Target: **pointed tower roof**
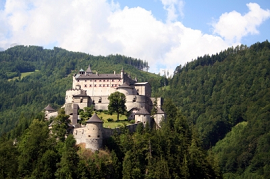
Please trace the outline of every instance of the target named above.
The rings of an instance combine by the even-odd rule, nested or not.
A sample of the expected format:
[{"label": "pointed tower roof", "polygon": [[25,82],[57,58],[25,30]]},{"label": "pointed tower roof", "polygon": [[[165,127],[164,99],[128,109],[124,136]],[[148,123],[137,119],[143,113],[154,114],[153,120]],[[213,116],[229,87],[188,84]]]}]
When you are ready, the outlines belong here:
[{"label": "pointed tower roof", "polygon": [[86,73],[88,73],[92,74],[92,71],[89,63],[88,69],[87,67]]},{"label": "pointed tower roof", "polygon": [[46,112],[47,111],[57,111],[54,109],[48,104],[48,106],[44,108]]},{"label": "pointed tower roof", "polygon": [[150,115],[150,114],[143,106],[143,108],[139,110],[139,111],[134,114],[136,115]]},{"label": "pointed tower roof", "polygon": [[94,113],[94,114],[90,119],[85,122],[87,123],[103,123],[103,121],[98,117],[96,113]]},{"label": "pointed tower roof", "polygon": [[165,114],[165,113],[161,108],[157,108],[157,114]]}]

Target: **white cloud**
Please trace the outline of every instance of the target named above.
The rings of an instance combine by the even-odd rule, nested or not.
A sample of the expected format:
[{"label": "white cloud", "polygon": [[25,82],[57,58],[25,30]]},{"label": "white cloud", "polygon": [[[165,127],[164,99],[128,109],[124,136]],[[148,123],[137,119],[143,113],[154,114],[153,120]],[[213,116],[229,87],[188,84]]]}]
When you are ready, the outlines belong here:
[{"label": "white cloud", "polygon": [[[54,44],[68,50],[85,52],[90,54],[97,55],[121,54],[137,58],[148,61],[151,72],[158,72],[161,68],[173,71],[177,65],[182,65],[198,56],[215,53],[224,49],[232,45],[222,38],[226,39],[230,38],[241,37],[242,31],[235,30],[235,35],[231,32],[228,34],[219,28],[221,23],[216,23],[216,31],[221,37],[215,35],[203,34],[200,30],[196,30],[186,27],[173,16],[182,13],[183,1],[166,0],[162,0],[163,5],[171,11],[172,15],[168,14],[169,23],[164,23],[156,19],[151,12],[139,7],[135,8],[128,8],[120,9],[119,5],[113,1],[109,3],[105,0],[57,0],[7,0],[6,5],[4,10],[0,11],[0,47],[7,48],[10,44],[14,43],[26,45],[37,45],[46,46],[49,44]],[[249,33],[253,32],[256,33],[256,28],[267,16],[254,4],[249,4],[250,11],[246,16],[251,19],[246,21],[245,27]],[[223,15],[222,15],[219,22],[223,22]],[[177,9],[172,10],[170,5]],[[231,16],[235,13],[229,13]]]},{"label": "white cloud", "polygon": [[173,22],[177,21],[178,16],[184,17],[184,11],[183,13],[184,5],[184,1],[182,0],[161,0],[162,4],[163,4],[163,8],[167,11],[167,23]]},{"label": "white cloud", "polygon": [[234,11],[227,13],[222,14],[219,19],[218,22],[212,24],[214,29],[214,33],[219,35],[225,39],[228,43],[240,43],[241,39],[245,36],[249,34],[258,34],[259,32],[257,29],[258,26],[262,24],[262,22],[269,18],[270,16],[270,10],[267,10],[261,9],[259,5],[255,3],[248,3],[247,5],[249,9],[249,11],[247,14],[243,15],[235,11]]}]

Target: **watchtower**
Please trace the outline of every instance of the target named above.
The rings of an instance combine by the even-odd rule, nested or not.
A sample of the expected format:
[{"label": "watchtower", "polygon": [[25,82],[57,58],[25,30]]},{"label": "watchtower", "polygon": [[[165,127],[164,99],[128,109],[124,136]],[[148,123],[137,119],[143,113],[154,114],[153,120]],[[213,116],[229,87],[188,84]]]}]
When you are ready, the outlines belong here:
[{"label": "watchtower", "polygon": [[86,121],[86,127],[85,136],[86,148],[88,148],[92,150],[93,151],[99,150],[102,146],[103,142],[103,122],[95,113],[90,119]]}]

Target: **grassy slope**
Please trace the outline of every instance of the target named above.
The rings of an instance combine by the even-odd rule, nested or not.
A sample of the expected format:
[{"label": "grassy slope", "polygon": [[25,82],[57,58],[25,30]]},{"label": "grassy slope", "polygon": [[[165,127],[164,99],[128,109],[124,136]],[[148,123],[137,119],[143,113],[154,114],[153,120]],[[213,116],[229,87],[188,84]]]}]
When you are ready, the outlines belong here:
[{"label": "grassy slope", "polygon": [[[119,117],[119,121],[117,122],[116,123],[117,119],[117,114],[115,113],[111,115],[107,114],[106,114],[103,112],[97,112],[97,114],[99,117],[100,118],[104,121],[103,127],[110,128],[114,128],[119,127],[130,124],[130,122],[126,120],[127,118],[128,117],[124,115],[120,115]],[[109,122],[107,120],[109,119],[113,119],[113,121]]]},{"label": "grassy slope", "polygon": [[[27,72],[21,73],[21,79],[23,79],[23,78],[32,74],[40,70],[36,70],[32,72]],[[19,80],[19,77],[15,77],[11,79],[8,79],[8,81],[15,80],[17,80],[15,79]]]}]

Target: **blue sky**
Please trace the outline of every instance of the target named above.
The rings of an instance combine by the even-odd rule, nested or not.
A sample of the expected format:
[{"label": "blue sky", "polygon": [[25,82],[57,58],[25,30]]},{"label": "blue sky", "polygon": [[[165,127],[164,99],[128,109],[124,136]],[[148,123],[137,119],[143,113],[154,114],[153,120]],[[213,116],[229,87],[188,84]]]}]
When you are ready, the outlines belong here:
[{"label": "blue sky", "polygon": [[[184,0],[183,17],[180,16],[176,19],[184,24],[184,25],[193,29],[199,29],[204,33],[211,34],[213,30],[211,27],[212,22],[219,19],[220,15],[226,12],[236,11],[242,14],[246,14],[248,11],[248,7],[245,5],[251,2],[259,4],[262,9],[270,9],[270,1],[266,0],[258,0],[254,1],[246,0],[237,1],[233,0],[206,0],[202,1],[194,0],[190,0],[185,2]],[[154,16],[159,20],[166,22],[166,11],[163,7],[162,1],[156,0],[118,0],[121,8],[127,6],[131,8],[140,7],[142,7],[152,12]],[[270,19],[269,19],[258,27],[260,34],[246,36],[242,39],[241,43],[249,46],[257,42],[261,42],[266,40],[266,39],[270,40]]]},{"label": "blue sky", "polygon": [[202,1],[194,0],[116,0],[112,1],[100,0],[57,0],[0,0],[0,48],[6,49],[14,44],[42,46],[46,48],[52,48],[56,46],[64,48],[68,50],[84,52],[95,55],[121,54],[148,61],[150,66],[150,71],[156,73],[164,69],[168,69],[171,73],[177,65],[183,65],[199,56],[216,53],[229,47],[244,44],[249,46],[255,43],[270,40],[270,2],[267,0],[248,1],[244,0],[239,1],[229,0],[206,0]]}]

